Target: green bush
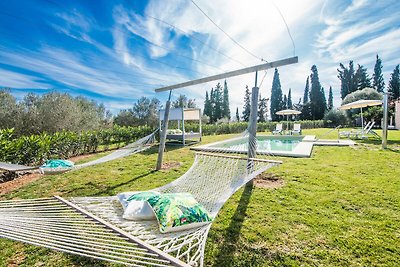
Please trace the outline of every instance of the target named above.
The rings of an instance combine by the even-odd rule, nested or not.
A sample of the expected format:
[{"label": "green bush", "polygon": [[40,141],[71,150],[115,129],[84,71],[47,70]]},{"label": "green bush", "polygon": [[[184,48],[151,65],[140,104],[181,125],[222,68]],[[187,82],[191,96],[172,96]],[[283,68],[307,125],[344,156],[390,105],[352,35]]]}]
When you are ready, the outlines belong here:
[{"label": "green bush", "polygon": [[[236,133],[240,133],[245,131],[248,126],[248,122],[232,122],[228,123],[212,124],[207,124],[202,126],[202,131],[203,135],[214,135]],[[292,129],[294,123],[300,123],[302,128],[302,129],[319,128],[325,127],[323,120],[310,121],[309,119],[304,121],[298,121],[294,122],[289,120],[289,129]],[[264,122],[257,124],[257,131],[262,132],[269,131],[273,131],[276,127],[277,122]],[[199,130],[199,124],[194,124],[187,123],[189,124],[185,124],[185,129],[188,133],[189,131],[198,132]],[[283,121],[278,123],[284,123],[284,128],[286,128],[287,122]]]},{"label": "green bush", "polygon": [[337,110],[333,109],[326,113],[325,114],[323,119],[325,127],[335,127],[340,126],[338,125],[344,126],[348,125],[349,121],[347,116],[345,112],[341,110]]},{"label": "green bush", "polygon": [[125,145],[149,134],[155,130],[150,127],[124,127],[116,126],[111,129],[100,130],[96,131],[86,131],[79,133],[66,131],[58,132],[51,134],[43,133],[36,135],[31,135],[16,137],[13,129],[6,129],[0,130],[0,161],[29,165],[39,165],[49,159],[53,159],[57,158],[64,159],[83,154],[97,152],[102,144],[106,151],[110,145],[117,145],[117,147]]}]

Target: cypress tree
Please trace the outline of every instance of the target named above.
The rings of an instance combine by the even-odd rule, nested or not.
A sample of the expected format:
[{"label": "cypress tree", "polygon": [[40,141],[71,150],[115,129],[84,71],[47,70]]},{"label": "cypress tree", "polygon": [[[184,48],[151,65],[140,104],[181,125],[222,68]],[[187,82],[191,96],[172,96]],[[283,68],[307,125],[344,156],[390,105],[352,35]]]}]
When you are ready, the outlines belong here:
[{"label": "cypress tree", "polygon": [[293,105],[291,95],[291,89],[289,89],[287,100],[287,107],[288,109],[292,109],[293,107]]},{"label": "cypress tree", "polygon": [[400,76],[399,65],[397,65],[393,71],[390,78],[388,86],[388,92],[391,94],[389,95],[391,99],[398,99],[400,96]]},{"label": "cypress tree", "polygon": [[217,83],[216,87],[214,89],[214,122],[218,121],[219,119],[223,118],[223,92],[220,83]]},{"label": "cypress tree", "polygon": [[326,101],[324,93],[319,80],[318,72],[317,68],[314,64],[311,68],[312,73],[311,74],[311,80],[310,101],[310,108],[312,119],[316,120],[321,119],[323,118],[326,108]]},{"label": "cypress tree", "polygon": [[276,67],[275,69],[271,91],[271,105],[270,103],[271,119],[276,122],[279,118],[279,116],[275,114],[277,113],[275,112],[282,110],[283,103],[282,98],[282,92],[281,85],[279,77],[278,69]]},{"label": "cypress tree", "polygon": [[258,103],[258,122],[265,122],[266,120],[267,105],[267,101],[266,98],[262,98],[260,93]]},{"label": "cypress tree", "polygon": [[237,106],[236,113],[236,119],[238,123],[240,120],[239,111]]},{"label": "cypress tree", "polygon": [[309,77],[308,75],[306,82],[303,99],[303,104],[301,107],[301,112],[302,112],[300,116],[303,120],[308,120],[312,118],[311,115],[309,98],[310,96],[309,81]]},{"label": "cypress tree", "polygon": [[339,73],[337,77],[340,79],[341,83],[341,98],[344,99],[347,94],[348,94],[357,90],[358,90],[358,82],[354,69],[353,61],[349,61],[349,66],[347,69],[341,62],[340,65],[340,69],[337,69],[338,73]]},{"label": "cypress tree", "polygon": [[373,80],[373,86],[377,91],[382,93],[384,91],[384,87],[385,85],[383,76],[382,71],[382,62],[378,55],[376,57],[376,61],[374,69]]},{"label": "cypress tree", "polygon": [[211,122],[212,112],[212,108],[209,96],[208,91],[206,91],[206,98],[204,103],[204,107],[203,114],[209,117],[209,122]]},{"label": "cypress tree", "polygon": [[214,90],[212,87],[210,94],[210,123],[214,123],[216,121],[215,118],[215,97]]},{"label": "cypress tree", "polygon": [[309,88],[309,77],[308,75],[306,82],[304,93],[303,99],[303,103],[304,105],[308,103],[309,101],[309,93],[310,95]]},{"label": "cypress tree", "polygon": [[247,85],[246,84],[246,88],[244,100],[244,105],[242,115],[244,121],[247,122],[249,121],[251,106],[251,100],[250,98],[251,94]]},{"label": "cypress tree", "polygon": [[328,110],[332,110],[333,108],[333,95],[332,88],[330,85],[328,100]]},{"label": "cypress tree", "polygon": [[287,106],[288,100],[286,94],[285,94],[283,98],[283,102],[282,109],[287,109],[288,107]]},{"label": "cypress tree", "polygon": [[223,96],[222,113],[223,117],[230,119],[231,115],[230,117],[229,98],[228,88],[226,80],[225,81],[224,83]]},{"label": "cypress tree", "polygon": [[321,99],[322,97],[321,105],[323,109],[324,115],[325,113],[325,112],[327,109],[327,102],[324,88],[322,86],[321,88]]},{"label": "cypress tree", "polygon": [[358,68],[355,75],[356,75],[357,85],[357,90],[361,90],[368,87],[371,87],[371,78],[368,77],[367,69],[361,65],[359,64],[358,63]]}]

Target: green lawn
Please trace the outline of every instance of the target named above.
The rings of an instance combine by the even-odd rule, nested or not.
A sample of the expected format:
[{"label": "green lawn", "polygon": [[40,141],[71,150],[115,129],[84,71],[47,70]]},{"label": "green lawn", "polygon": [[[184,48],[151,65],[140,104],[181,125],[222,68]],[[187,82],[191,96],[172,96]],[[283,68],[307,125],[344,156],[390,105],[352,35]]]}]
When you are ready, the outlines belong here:
[{"label": "green lawn", "polygon": [[[304,159],[281,158],[285,163],[268,171],[284,180],[285,185],[277,189],[266,189],[249,186],[237,192],[226,204],[217,217],[211,229],[206,248],[205,266],[400,266],[400,131],[389,131],[389,150],[381,150],[379,140],[363,141],[355,147],[314,147],[312,157]],[[182,163],[181,167],[158,172],[154,171],[157,154],[157,147],[140,154],[60,175],[46,176],[3,197],[8,199],[15,198],[29,198],[49,196],[55,194],[64,196],[111,195],[127,190],[144,190],[160,186],[177,178],[189,168],[193,161],[193,152],[187,148],[169,147],[165,157],[165,161],[177,161]],[[0,240],[0,266],[111,266],[110,264],[86,259],[6,240]],[[234,135],[205,136],[203,144],[225,139]],[[304,130],[304,134],[324,135],[329,129]],[[334,132],[325,138],[335,138],[338,134]]]}]

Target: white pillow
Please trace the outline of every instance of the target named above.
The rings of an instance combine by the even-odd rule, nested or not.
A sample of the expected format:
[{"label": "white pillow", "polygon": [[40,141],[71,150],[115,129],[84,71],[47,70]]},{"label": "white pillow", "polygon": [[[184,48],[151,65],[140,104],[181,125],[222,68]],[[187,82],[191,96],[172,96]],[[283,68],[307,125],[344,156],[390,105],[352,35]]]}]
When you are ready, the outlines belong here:
[{"label": "white pillow", "polygon": [[148,204],[147,199],[156,195],[160,195],[160,193],[153,191],[138,191],[134,192],[126,192],[118,194],[117,196],[124,209],[124,213],[122,217],[128,220],[151,220],[156,218],[152,209],[150,205]]}]

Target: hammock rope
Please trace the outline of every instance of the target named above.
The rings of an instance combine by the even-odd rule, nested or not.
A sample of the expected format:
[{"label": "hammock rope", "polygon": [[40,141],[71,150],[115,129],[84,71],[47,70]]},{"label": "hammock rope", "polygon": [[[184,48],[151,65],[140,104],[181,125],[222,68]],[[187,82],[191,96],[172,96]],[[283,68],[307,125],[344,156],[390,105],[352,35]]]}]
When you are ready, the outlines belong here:
[{"label": "hammock rope", "polygon": [[[204,252],[207,237],[211,224],[206,225],[198,228],[164,234],[160,233],[157,221],[129,221],[122,218],[123,210],[116,196],[110,197],[76,197],[66,200],[59,197],[31,200],[0,201],[0,237],[7,238],[82,256],[133,266],[203,266]],[[205,153],[196,153],[194,163],[186,173],[176,180],[164,186],[153,189],[162,193],[183,192],[191,193],[213,216],[217,216],[218,212],[231,195],[262,172],[281,163],[275,160],[244,158],[242,156]],[[250,146],[257,145],[251,141]]]},{"label": "hammock rope", "polygon": [[134,142],[107,155],[98,159],[94,160],[84,163],[76,165],[70,168],[41,168],[41,172],[48,174],[53,174],[60,173],[76,169],[79,169],[103,163],[125,157],[144,151],[151,147],[155,142],[155,136],[158,131],[158,129],[152,133],[140,139],[139,139]]}]

